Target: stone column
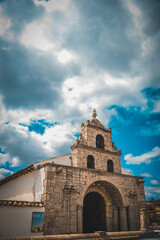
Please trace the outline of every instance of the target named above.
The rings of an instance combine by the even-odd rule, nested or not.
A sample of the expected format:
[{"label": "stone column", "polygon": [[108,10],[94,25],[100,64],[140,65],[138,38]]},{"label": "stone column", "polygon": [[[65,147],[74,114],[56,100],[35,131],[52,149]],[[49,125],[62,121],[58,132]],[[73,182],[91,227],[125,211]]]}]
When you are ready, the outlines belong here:
[{"label": "stone column", "polygon": [[136,215],[136,210],[134,206],[132,205],[130,205],[129,208],[129,219],[130,231],[136,231],[137,230],[136,225],[136,220],[137,222]]},{"label": "stone column", "polygon": [[77,205],[77,233],[83,233],[83,206]]},{"label": "stone column", "polygon": [[142,231],[146,231],[148,227],[148,220],[147,215],[146,208],[142,208],[141,210],[140,208],[140,226],[141,226],[140,230]]},{"label": "stone column", "polygon": [[126,211],[126,207],[121,207],[120,210],[120,231],[127,231],[127,220]]},{"label": "stone column", "polygon": [[107,206],[106,204],[106,228],[107,232],[109,232],[113,231],[113,220],[112,207],[110,203],[109,202]]},{"label": "stone column", "polygon": [[114,232],[118,232],[119,230],[119,212],[118,207],[114,206],[113,211],[113,230]]}]

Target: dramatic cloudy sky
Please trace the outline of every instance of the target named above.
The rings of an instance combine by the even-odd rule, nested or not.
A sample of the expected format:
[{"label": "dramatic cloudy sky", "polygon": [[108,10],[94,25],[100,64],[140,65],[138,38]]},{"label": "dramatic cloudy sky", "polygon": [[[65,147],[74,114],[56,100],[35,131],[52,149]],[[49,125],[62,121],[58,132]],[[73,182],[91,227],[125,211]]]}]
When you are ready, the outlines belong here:
[{"label": "dramatic cloudy sky", "polygon": [[91,118],[93,107],[97,109],[98,117],[106,128],[112,126],[113,139],[118,149],[122,149],[122,166],[134,174],[145,178],[146,198],[160,198],[160,176],[159,172],[160,162],[160,87],[160,0],[152,0],[68,0],[0,0],[0,7],[0,179],[36,161],[60,155],[70,153],[70,147],[74,142],[80,131],[81,122]]}]

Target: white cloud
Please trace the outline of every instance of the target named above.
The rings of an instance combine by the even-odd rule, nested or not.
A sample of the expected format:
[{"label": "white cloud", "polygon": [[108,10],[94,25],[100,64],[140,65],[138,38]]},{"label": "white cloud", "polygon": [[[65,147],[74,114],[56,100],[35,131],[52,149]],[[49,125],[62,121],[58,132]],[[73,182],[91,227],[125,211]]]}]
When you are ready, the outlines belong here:
[{"label": "white cloud", "polygon": [[160,111],[160,100],[156,101],[154,103],[154,109],[151,111],[154,113],[159,113]]},{"label": "white cloud", "polygon": [[[52,54],[56,56],[58,55],[58,58],[61,63],[65,63],[70,60],[73,59],[73,54],[69,52],[69,51],[62,48],[62,46],[64,39],[64,33],[68,32],[70,28],[73,24],[74,20],[76,21],[76,14],[73,8],[70,8],[70,0],[66,0],[65,2],[60,0],[58,1],[48,1],[50,2],[42,1],[37,1],[35,0],[36,5],[43,5],[47,10],[44,14],[43,18],[34,21],[28,24],[26,24],[19,38],[20,43],[28,47],[36,48],[44,52],[47,52],[48,54]],[[53,11],[57,11],[57,10],[62,12],[67,15],[67,19],[62,25],[61,21],[59,24],[58,20],[57,22],[52,14]]]},{"label": "white cloud", "polygon": [[[132,61],[132,65],[134,69],[141,68],[141,71],[143,74],[144,84],[147,83],[147,79],[152,79],[152,76],[148,76],[151,74],[148,72],[152,72],[153,70],[153,68],[151,66],[152,71],[148,71],[146,68],[146,66],[145,62],[146,62],[148,66],[147,60],[151,58],[156,53],[153,53],[156,44],[154,43],[155,39],[148,35],[148,37],[144,30],[149,22],[147,22],[146,18],[146,14],[143,10],[138,7],[138,4],[134,3],[130,1],[124,1],[124,3],[123,3],[128,9],[132,16],[133,21],[134,25],[133,24],[132,28],[128,29],[126,34],[131,41],[134,39],[134,42],[138,40],[137,44],[138,43],[140,47],[139,55],[140,53],[140,61],[138,61],[138,58],[136,61]],[[142,71],[142,67],[144,69],[144,65],[145,66],[145,70],[143,70]],[[147,75],[146,77],[144,76]]]},{"label": "white cloud", "polygon": [[72,60],[73,60],[73,56],[70,52],[65,49],[61,50],[58,54],[57,53],[58,59],[61,63],[66,63]]},{"label": "white cloud", "polygon": [[[20,42],[27,47],[33,47],[39,49],[43,51],[49,51],[49,53],[56,54],[57,56],[57,50],[59,50],[58,58],[59,58],[61,62],[65,63],[65,61],[67,61],[72,58],[71,53],[69,57],[69,52],[66,52],[65,56],[64,58],[64,53],[62,48],[61,50],[61,45],[63,41],[63,33],[69,30],[69,26],[73,24],[73,19],[76,15],[74,11],[75,11],[71,6],[71,1],[69,0],[64,0],[66,1],[61,0],[43,1],[34,0],[34,3],[37,5],[43,6],[46,11],[45,12],[43,18],[34,21],[26,25],[22,33],[19,37]],[[67,17],[67,21],[63,24],[59,24],[58,22],[54,21],[53,12],[55,11],[59,11]],[[58,30],[58,35],[57,33]]]},{"label": "white cloud", "polygon": [[144,173],[139,175],[143,177],[148,177],[148,178],[152,177],[152,175],[148,173]]},{"label": "white cloud", "polygon": [[121,86],[128,87],[130,85],[131,79],[120,78],[116,78],[108,74],[105,74],[104,79],[104,81],[106,84],[107,85],[110,87],[114,87],[118,85]]},{"label": "white cloud", "polygon": [[126,159],[126,164],[136,164],[138,165],[142,163],[147,163],[148,165],[151,161],[153,159],[160,156],[160,148],[158,147],[154,147],[156,148],[153,148],[151,152],[145,153],[139,156],[135,156],[135,158],[132,154],[128,154],[124,156],[125,161]]},{"label": "white cloud", "polygon": [[156,180],[152,180],[150,181],[152,185],[160,185],[160,183]]},{"label": "white cloud", "polygon": [[145,189],[146,193],[160,193],[160,188],[158,187],[149,186],[145,186]]},{"label": "white cloud", "polygon": [[129,10],[135,18],[138,18],[142,16],[142,13],[138,7],[132,2],[127,2],[124,4],[126,4]]},{"label": "white cloud", "polygon": [[9,154],[0,153],[0,165],[4,165],[3,166],[8,162],[9,162],[9,158],[10,160],[9,155]]},{"label": "white cloud", "polygon": [[132,2],[126,1],[128,2],[124,2],[124,4],[128,9],[131,14],[134,25],[129,29],[127,34],[129,39],[136,38],[140,38],[142,40],[142,44],[145,38],[143,32],[143,23],[142,18],[143,20],[143,14],[141,10]]},{"label": "white cloud", "polygon": [[47,157],[48,155],[44,153],[44,151],[42,147],[41,142],[36,139],[32,137],[32,132],[29,131],[27,127],[16,124],[8,123],[10,124],[5,124],[1,126],[0,131],[1,136],[0,145],[2,149],[2,151],[6,152],[6,154],[0,154],[1,160],[0,159],[1,164],[5,165],[5,163],[9,163],[10,166],[13,167],[21,165],[27,165],[33,162],[34,161],[41,159],[46,156]]},{"label": "white cloud", "polygon": [[10,29],[11,25],[11,20],[8,18],[4,17],[2,13],[2,9],[0,7],[0,36],[5,37],[9,39],[13,38],[12,37],[12,33],[9,31],[8,30]]},{"label": "white cloud", "polygon": [[147,54],[149,54],[151,48],[151,44],[152,44],[150,39],[146,37],[143,31],[144,25],[145,27],[144,15],[142,11],[133,2],[128,1],[124,3],[127,7],[129,11],[132,15],[132,18],[134,23],[134,27],[133,27],[129,29],[127,34],[129,39],[134,39],[138,38],[141,40],[139,41],[141,44],[141,57],[143,58],[147,57]]},{"label": "white cloud", "polygon": [[[4,106],[2,101],[2,97],[0,95],[0,116],[1,116],[0,120],[0,124],[2,124],[6,122],[12,122],[12,124],[20,124],[18,123],[29,125],[33,119],[34,120],[44,119],[49,122],[56,118],[56,112],[52,111],[54,110],[44,109],[38,109],[38,108],[34,110],[22,109],[23,108],[17,109],[12,109],[6,110],[5,106]],[[58,122],[58,119],[57,120]]]},{"label": "white cloud", "polygon": [[64,103],[68,106],[65,107],[70,107],[74,108],[75,107],[81,112],[86,112],[90,108],[96,108],[100,112],[105,108],[114,105],[118,105],[126,107],[133,106],[141,106],[144,110],[147,102],[144,96],[140,92],[141,88],[142,88],[140,79],[136,77],[132,79],[124,75],[118,78],[113,76],[106,72],[102,72],[98,74],[93,71],[83,68],[83,72],[82,72],[81,76],[75,76],[68,78],[63,82],[62,89],[62,94],[64,99]]},{"label": "white cloud", "polygon": [[15,129],[18,134],[22,135],[24,139],[28,137],[28,127],[27,126],[23,126],[18,124],[10,123],[9,125],[10,127]]},{"label": "white cloud", "polygon": [[42,135],[38,134],[34,132],[31,132],[31,137],[37,141],[41,144],[41,147],[46,154],[51,157],[51,156],[55,156],[60,153],[58,153],[58,149],[64,146],[65,147],[70,145],[75,141],[74,132],[75,134],[77,130],[75,126],[68,122],[63,122],[61,123],[51,127],[47,127],[45,130],[45,133]]},{"label": "white cloud", "polygon": [[[69,78],[64,81],[62,89],[63,93],[64,101],[69,107],[73,107],[77,106],[79,109],[82,102],[82,98],[86,95],[87,95],[95,91],[97,86],[97,85],[96,81],[93,85],[93,82],[88,79],[83,79],[85,78],[74,76],[76,77]],[[84,105],[86,103],[84,102],[83,102]],[[85,88],[84,86],[85,84]],[[87,98],[86,100],[88,100]]]},{"label": "white cloud", "polygon": [[46,158],[52,157],[70,152],[70,146],[75,143],[75,138],[74,134],[77,133],[77,129],[80,127],[76,123],[72,124],[66,121],[64,122],[59,122],[59,123],[49,127],[46,126],[44,134],[42,135],[33,131],[30,132],[27,126],[23,126],[16,123],[10,123],[2,125],[0,129],[1,138],[0,145],[2,149],[7,154],[0,153],[0,165],[4,165],[9,162],[10,167],[14,167],[22,165],[27,165],[32,163],[36,161],[42,160]]},{"label": "white cloud", "polygon": [[43,19],[34,21],[31,23],[26,25],[22,33],[19,38],[20,42],[27,47],[34,47],[39,49],[43,51],[46,51],[54,47],[53,43],[48,39],[48,35],[49,29],[48,29],[50,25],[49,23],[50,19],[51,18],[45,17]]},{"label": "white cloud", "polygon": [[20,165],[20,161],[18,157],[14,157],[12,160],[11,167],[16,167]]},{"label": "white cloud", "polygon": [[13,172],[4,168],[0,168],[0,180],[9,175],[13,173]]}]

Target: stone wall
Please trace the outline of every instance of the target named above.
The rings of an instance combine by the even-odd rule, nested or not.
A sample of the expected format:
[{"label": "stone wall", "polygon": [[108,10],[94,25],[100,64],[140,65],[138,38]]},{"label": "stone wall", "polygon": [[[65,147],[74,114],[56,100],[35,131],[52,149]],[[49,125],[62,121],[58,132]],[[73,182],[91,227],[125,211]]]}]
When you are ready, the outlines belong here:
[{"label": "stone wall", "polygon": [[72,147],[72,160],[73,166],[78,167],[87,168],[87,159],[88,155],[92,155],[94,157],[95,167],[96,170],[105,171],[107,171],[107,162],[110,158],[113,162],[114,166],[114,172],[116,173],[120,173],[121,171],[120,154],[114,153],[116,152],[111,152],[103,150],[90,147],[81,145],[80,144],[77,146]]},{"label": "stone wall", "polygon": [[[94,158],[95,162],[95,169],[98,170],[103,171],[107,171],[107,162],[109,159],[113,161],[114,167],[114,172],[117,173],[121,173],[121,164],[120,159],[121,151],[118,151],[113,142],[112,143],[111,128],[108,130],[102,128],[93,126],[88,123],[85,127],[83,124],[80,135],[75,144],[71,147],[72,151],[71,153],[72,157],[72,165],[76,167],[80,167],[85,168],[87,167],[87,156],[91,154]],[[104,149],[100,149],[96,148],[96,137],[99,133],[104,139]]]},{"label": "stone wall", "polygon": [[[115,231],[115,224],[117,220],[116,209],[119,208],[121,220],[123,220],[124,224],[120,226],[120,230],[127,230],[127,217],[129,224],[129,230],[140,230],[139,213],[140,208],[145,207],[145,199],[143,182],[143,178],[136,177],[132,176],[106,172],[83,168],[62,166],[60,165],[48,164],[45,168],[45,174],[46,178],[44,182],[44,193],[41,200],[44,201],[45,205],[44,228],[44,234],[79,233],[83,232],[83,201],[86,194],[90,191],[100,191],[100,194],[104,197],[106,205],[106,227],[107,231]],[[126,214],[128,210],[128,216]]]},{"label": "stone wall", "polygon": [[82,135],[86,141],[87,145],[92,147],[96,148],[96,136],[99,134],[103,136],[104,140],[104,150],[108,150],[112,151],[112,141],[111,130],[106,130],[96,127],[92,127],[92,126],[88,124],[89,125],[87,125],[83,127],[82,126],[81,133]]}]

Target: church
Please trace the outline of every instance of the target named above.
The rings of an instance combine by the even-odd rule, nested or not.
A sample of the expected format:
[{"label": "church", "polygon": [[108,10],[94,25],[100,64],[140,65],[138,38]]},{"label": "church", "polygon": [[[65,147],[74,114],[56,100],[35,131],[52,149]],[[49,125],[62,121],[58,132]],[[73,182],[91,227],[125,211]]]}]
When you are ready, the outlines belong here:
[{"label": "church", "polygon": [[141,177],[134,176],[121,167],[121,150],[118,150],[112,140],[112,128],[106,129],[97,118],[95,109],[91,120],[87,120],[86,124],[81,123],[81,131],[76,141],[71,147],[71,153],[66,155],[60,156],[34,163],[0,181],[0,237],[28,235],[44,235],[72,233],[92,233],[96,231],[116,232],[123,231],[134,231],[142,229],[140,225],[140,219],[141,211],[145,211],[146,206],[144,188],[144,179]]}]

